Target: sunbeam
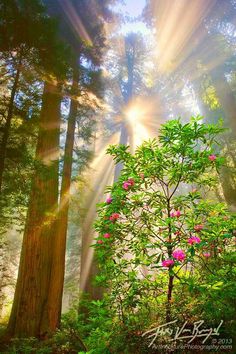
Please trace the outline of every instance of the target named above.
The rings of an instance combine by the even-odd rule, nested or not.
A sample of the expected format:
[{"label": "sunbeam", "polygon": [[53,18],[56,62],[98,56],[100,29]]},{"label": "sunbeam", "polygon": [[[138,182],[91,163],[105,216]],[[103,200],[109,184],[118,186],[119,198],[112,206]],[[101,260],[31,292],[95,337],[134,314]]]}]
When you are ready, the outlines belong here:
[{"label": "sunbeam", "polygon": [[[0,352],[9,353],[52,353],[151,353],[190,350],[197,344],[201,352],[207,352],[211,336],[220,336],[212,341],[212,351],[233,349],[235,276],[233,271],[236,222],[236,0],[1,0],[0,5],[0,303]],[[177,328],[189,333],[183,338]]]},{"label": "sunbeam", "polygon": [[58,0],[60,5],[61,6],[70,25],[72,30],[76,33],[77,37],[82,39],[88,43],[89,45],[93,45],[93,42],[84,25],[82,20],[70,1]]}]

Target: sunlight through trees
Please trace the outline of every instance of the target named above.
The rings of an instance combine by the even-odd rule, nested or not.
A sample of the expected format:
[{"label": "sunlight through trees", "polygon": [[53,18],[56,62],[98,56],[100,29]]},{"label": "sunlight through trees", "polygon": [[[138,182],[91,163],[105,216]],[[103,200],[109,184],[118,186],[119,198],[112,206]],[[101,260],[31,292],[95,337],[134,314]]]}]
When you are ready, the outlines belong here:
[{"label": "sunlight through trees", "polygon": [[[235,321],[235,262],[236,162],[235,158],[236,110],[236,0],[0,0],[0,294],[0,353],[128,353],[178,353],[234,351]],[[183,338],[182,330],[188,333],[188,338]],[[207,337],[201,338],[201,330],[205,331]]]}]

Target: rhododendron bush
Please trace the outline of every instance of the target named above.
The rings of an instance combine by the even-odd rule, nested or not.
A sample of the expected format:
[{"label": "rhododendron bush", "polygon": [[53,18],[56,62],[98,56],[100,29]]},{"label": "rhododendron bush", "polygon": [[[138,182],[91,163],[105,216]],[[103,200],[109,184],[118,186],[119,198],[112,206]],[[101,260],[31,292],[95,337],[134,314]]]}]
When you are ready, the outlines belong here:
[{"label": "rhododendron bush", "polygon": [[[180,120],[169,121],[161,127],[158,138],[144,142],[132,155],[127,146],[110,146],[107,152],[113,156],[116,163],[123,163],[123,168],[119,180],[107,189],[107,200],[98,206],[98,218],[95,225],[97,236],[95,247],[99,270],[96,280],[98,285],[104,287],[104,301],[110,308],[117,323],[125,327],[128,333],[134,332],[137,336],[154,324],[162,324],[177,318],[184,320],[204,319],[210,322],[214,320],[232,318],[233,314],[228,305],[232,299],[235,288],[233,284],[233,255],[235,220],[234,214],[229,211],[226,205],[217,201],[214,191],[220,169],[224,162],[218,142],[218,135],[224,131],[220,123],[214,125],[204,124],[198,119],[192,119],[188,124],[182,124]],[[221,293],[228,293],[225,298]]]}]

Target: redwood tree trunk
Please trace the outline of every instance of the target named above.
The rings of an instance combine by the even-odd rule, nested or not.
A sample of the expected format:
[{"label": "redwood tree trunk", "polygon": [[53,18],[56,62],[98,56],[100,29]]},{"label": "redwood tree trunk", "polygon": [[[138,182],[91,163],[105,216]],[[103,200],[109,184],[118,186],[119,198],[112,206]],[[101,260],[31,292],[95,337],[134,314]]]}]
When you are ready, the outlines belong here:
[{"label": "redwood tree trunk", "polygon": [[217,67],[217,68],[211,71],[212,81],[213,79],[213,84],[215,88],[221,105],[223,109],[225,114],[225,118],[227,126],[232,129],[232,135],[235,139],[236,133],[236,101],[233,93],[230,86],[225,77],[223,68],[219,67]]},{"label": "redwood tree trunk", "polygon": [[[211,72],[213,83],[215,87],[220,102],[225,114],[225,122],[227,127],[231,129],[231,133],[227,134],[226,140],[228,140],[228,148],[230,148],[230,142],[234,143],[236,134],[236,102],[235,97],[232,91],[230,86],[225,77],[223,68],[219,67]],[[236,203],[236,190],[234,178],[232,171],[229,166],[225,166],[221,168],[220,177],[224,196],[226,201],[229,206],[233,206],[235,209]]]},{"label": "redwood tree trunk", "polygon": [[24,234],[21,255],[19,270],[16,288],[13,305],[8,326],[7,335],[21,337],[39,337],[41,338],[54,329],[51,325],[49,319],[48,296],[50,278],[54,244],[53,236],[54,230],[54,223],[57,209],[58,197],[58,178],[59,156],[60,112],[61,95],[57,84],[49,83],[46,82],[44,88],[42,106],[40,117],[40,124],[36,154],[36,158],[38,161],[38,166],[33,180],[29,205],[27,219]]},{"label": "redwood tree trunk", "polygon": [[49,306],[49,316],[50,326],[53,328],[59,327],[60,322],[64,279],[65,269],[66,241],[67,235],[68,218],[70,194],[71,179],[73,156],[74,139],[76,123],[76,118],[78,107],[78,103],[77,99],[78,93],[78,85],[79,75],[77,70],[74,70],[72,92],[72,96],[68,121],[64,155],[64,159],[62,180],[59,209],[56,227],[54,248],[53,257],[50,287],[48,302]]},{"label": "redwood tree trunk", "polygon": [[[89,212],[84,221],[83,230],[81,262],[80,290],[85,293],[92,299],[96,300],[102,298],[103,289],[93,285],[93,280],[99,271],[92,251],[90,251],[90,246],[94,239],[94,235],[92,231],[92,227],[96,214],[96,205],[93,205],[93,211],[91,211],[92,200],[89,206]],[[120,81],[120,90],[123,97],[124,104],[127,106],[131,101],[133,96],[134,82],[134,74],[136,50],[136,46],[132,39],[125,39],[125,53],[126,65],[128,77],[128,81],[125,86],[126,86],[124,91],[122,90]],[[127,145],[128,143],[132,143],[131,129],[129,129],[129,124],[124,120],[121,125],[119,144]],[[115,166],[113,183],[117,181],[124,164],[119,163]],[[104,181],[105,176],[101,176],[100,185]],[[81,306],[80,311],[84,311]],[[97,198],[97,202],[101,201]],[[96,185],[99,185],[98,181]]]},{"label": "redwood tree trunk", "polygon": [[13,115],[14,107],[14,102],[17,89],[20,75],[20,72],[21,60],[19,60],[16,73],[13,84],[11,92],[10,100],[8,108],[7,116],[6,121],[4,128],[3,133],[1,144],[0,163],[0,193],[2,188],[3,174],[5,165],[5,161],[7,148],[8,139],[9,139],[11,123]]}]

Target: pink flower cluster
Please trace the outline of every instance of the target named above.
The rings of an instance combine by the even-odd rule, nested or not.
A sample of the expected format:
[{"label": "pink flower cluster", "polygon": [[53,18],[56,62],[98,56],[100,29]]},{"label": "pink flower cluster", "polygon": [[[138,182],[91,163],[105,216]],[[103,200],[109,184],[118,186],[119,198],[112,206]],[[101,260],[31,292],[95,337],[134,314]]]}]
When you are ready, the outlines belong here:
[{"label": "pink flower cluster", "polygon": [[[106,233],[102,236],[106,239],[107,239],[111,237],[111,234],[107,233]],[[96,242],[99,244],[103,244],[103,240],[100,239]]]},{"label": "pink flower cluster", "polygon": [[113,200],[111,197],[108,197],[106,200],[107,205],[108,204],[111,204]]},{"label": "pink flower cluster", "polygon": [[134,187],[134,183],[135,183],[133,178],[129,178],[128,180],[124,182],[122,186],[124,188],[122,189],[129,190],[133,185]]},{"label": "pink flower cluster", "polygon": [[184,260],[186,256],[183,250],[179,249],[178,249],[174,251],[173,252],[173,258],[174,258],[179,261],[183,261]]},{"label": "pink flower cluster", "polygon": [[195,236],[191,236],[188,240],[188,243],[191,245],[198,243],[202,242],[201,241],[199,237]]},{"label": "pink flower cluster", "polygon": [[208,159],[211,161],[215,161],[217,157],[215,156],[217,155],[212,154],[208,156]]},{"label": "pink flower cluster", "polygon": [[[186,256],[183,250],[179,249],[178,249],[174,251],[172,255],[174,259],[175,259],[179,261],[183,261],[186,257]],[[170,266],[174,265],[174,260],[170,259],[166,259],[168,260],[163,260],[162,262],[162,266],[165,267],[172,267]]]},{"label": "pink flower cluster", "polygon": [[119,219],[120,215],[121,214],[115,213],[113,213],[109,218],[110,221],[114,222]]},{"label": "pink flower cluster", "polygon": [[174,264],[174,260],[169,259],[167,260],[163,260],[162,262],[162,266],[165,267],[169,267],[173,265]]},{"label": "pink flower cluster", "polygon": [[180,210],[176,210],[176,211],[170,213],[170,216],[173,217],[177,217],[177,218],[181,216],[181,211]]},{"label": "pink flower cluster", "polygon": [[208,252],[204,252],[206,253],[203,253],[203,256],[207,258],[208,258],[212,255]]}]

